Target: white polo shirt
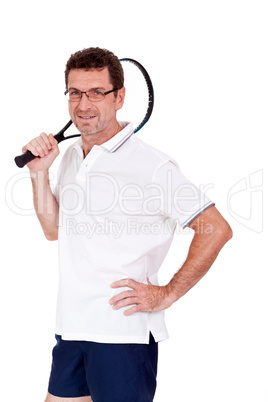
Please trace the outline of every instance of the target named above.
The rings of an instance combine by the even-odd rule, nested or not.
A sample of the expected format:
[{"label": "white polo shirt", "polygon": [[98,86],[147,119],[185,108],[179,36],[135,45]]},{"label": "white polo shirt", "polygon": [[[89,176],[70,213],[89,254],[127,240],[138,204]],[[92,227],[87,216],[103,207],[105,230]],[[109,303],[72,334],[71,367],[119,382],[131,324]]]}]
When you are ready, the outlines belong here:
[{"label": "white polo shirt", "polygon": [[109,286],[118,279],[129,278],[147,284],[147,276],[153,284],[158,284],[157,274],[170,246],[176,226],[186,227],[194,218],[213,203],[183,176],[177,164],[170,157],[146,144],[133,134],[132,124],[120,123],[123,129],[110,140],[100,146],[94,146],[84,159],[81,138],[68,148],[61,162],[58,177],[58,184],[55,194],[60,207],[59,240],[59,286],[56,325],[56,333],[66,340],[81,340],[105,343],[148,343],[150,331],[157,342],[168,338],[163,312],[139,312],[129,316],[123,316],[124,309],[114,310],[108,301],[116,294],[126,289],[113,289]]}]

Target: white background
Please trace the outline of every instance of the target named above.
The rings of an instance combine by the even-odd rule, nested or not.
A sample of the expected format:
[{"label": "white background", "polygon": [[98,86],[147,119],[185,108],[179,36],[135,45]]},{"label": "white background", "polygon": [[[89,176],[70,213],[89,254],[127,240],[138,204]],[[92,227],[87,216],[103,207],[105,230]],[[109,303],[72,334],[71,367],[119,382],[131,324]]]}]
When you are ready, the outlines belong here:
[{"label": "white background", "polygon": [[[198,285],[167,311],[166,316],[170,339],[160,345],[158,385],[155,402],[268,402],[267,251],[267,225],[265,221],[267,152],[268,62],[267,50],[268,24],[267,2],[258,0],[150,1],[51,1],[41,2],[25,0],[9,2],[1,6],[1,85],[1,187],[6,189],[6,201],[1,197],[1,346],[1,400],[7,402],[20,401],[35,402],[44,401],[51,362],[51,350],[54,344],[54,325],[57,288],[57,244],[45,240],[32,209],[32,197],[27,168],[19,170],[13,162],[14,156],[20,152],[22,145],[42,131],[56,133],[68,120],[67,104],[63,96],[65,63],[70,54],[85,47],[98,46],[110,49],[120,57],[136,58],[148,69],[154,84],[155,108],[151,120],[138,135],[147,142],[174,157],[179,163],[184,174],[196,184],[207,186],[207,195],[216,202],[217,207],[233,228],[234,236],[222,251],[213,267]],[[182,232],[177,235],[160,273],[161,284],[165,284],[185,259],[191,235]],[[51,171],[56,172],[56,164]]]}]

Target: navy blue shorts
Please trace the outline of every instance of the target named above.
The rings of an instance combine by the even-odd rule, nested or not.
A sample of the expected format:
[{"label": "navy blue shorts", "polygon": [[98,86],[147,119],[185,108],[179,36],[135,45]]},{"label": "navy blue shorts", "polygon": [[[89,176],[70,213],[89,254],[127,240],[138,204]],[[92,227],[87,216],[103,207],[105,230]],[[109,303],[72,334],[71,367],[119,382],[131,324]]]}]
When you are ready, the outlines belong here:
[{"label": "navy blue shorts", "polygon": [[158,346],[151,334],[149,344],[107,344],[83,341],[66,341],[61,339],[61,336],[56,335],[57,343],[53,350],[53,357],[51,373],[49,383],[48,392],[55,396],[65,398],[71,398],[87,396],[91,395],[94,402],[149,402],[153,401],[156,387],[156,383],[158,352]]}]

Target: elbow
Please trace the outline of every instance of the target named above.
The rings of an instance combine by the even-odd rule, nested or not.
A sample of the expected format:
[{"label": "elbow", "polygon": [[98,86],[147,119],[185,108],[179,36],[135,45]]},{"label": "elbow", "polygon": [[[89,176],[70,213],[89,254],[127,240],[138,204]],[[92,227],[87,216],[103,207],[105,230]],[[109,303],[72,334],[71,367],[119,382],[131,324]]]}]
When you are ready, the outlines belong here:
[{"label": "elbow", "polygon": [[53,241],[58,240],[58,225],[56,224],[50,225],[41,223],[41,228],[42,226],[43,233],[45,237],[48,241]]},{"label": "elbow", "polygon": [[231,227],[230,227],[228,223],[228,230],[227,237],[227,241],[231,240],[233,236],[233,232]]},{"label": "elbow", "polygon": [[227,221],[225,221],[224,230],[224,235],[226,239],[226,242],[230,240],[231,240],[232,236],[233,238],[233,233],[232,229]]},{"label": "elbow", "polygon": [[225,222],[219,226],[216,230],[216,233],[218,237],[223,244],[227,243],[233,237],[233,233],[232,229],[228,223],[227,221],[223,221]]},{"label": "elbow", "polygon": [[46,232],[48,233],[44,233],[45,237],[48,241],[54,241],[58,240],[58,232]]}]

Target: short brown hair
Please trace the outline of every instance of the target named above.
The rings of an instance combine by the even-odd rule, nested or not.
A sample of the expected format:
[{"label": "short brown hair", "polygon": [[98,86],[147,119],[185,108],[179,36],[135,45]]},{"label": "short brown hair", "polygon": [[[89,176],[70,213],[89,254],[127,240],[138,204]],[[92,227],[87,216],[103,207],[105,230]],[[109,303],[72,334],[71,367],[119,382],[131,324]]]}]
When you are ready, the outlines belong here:
[{"label": "short brown hair", "polygon": [[65,79],[66,89],[68,89],[68,79],[69,73],[71,69],[81,69],[85,70],[96,69],[101,70],[106,67],[108,67],[110,77],[110,81],[114,88],[121,89],[124,85],[124,74],[122,66],[119,59],[111,52],[107,50],[96,47],[90,47],[77,52],[71,55],[69,59],[66,64],[65,75]]}]

